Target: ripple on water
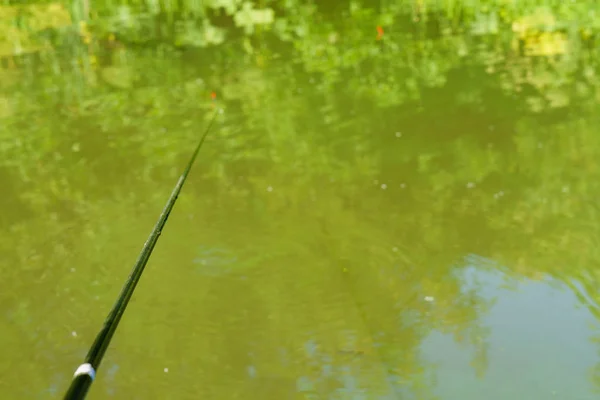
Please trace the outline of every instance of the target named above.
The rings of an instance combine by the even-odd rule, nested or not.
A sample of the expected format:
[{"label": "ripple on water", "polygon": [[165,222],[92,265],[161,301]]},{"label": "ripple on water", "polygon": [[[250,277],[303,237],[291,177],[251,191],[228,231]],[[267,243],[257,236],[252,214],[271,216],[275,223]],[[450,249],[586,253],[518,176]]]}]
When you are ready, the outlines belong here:
[{"label": "ripple on water", "polygon": [[236,265],[239,265],[237,255],[232,251],[225,248],[202,246],[199,249],[198,257],[193,260],[193,262],[196,267],[196,271],[203,275],[210,276],[222,276],[234,272]]}]

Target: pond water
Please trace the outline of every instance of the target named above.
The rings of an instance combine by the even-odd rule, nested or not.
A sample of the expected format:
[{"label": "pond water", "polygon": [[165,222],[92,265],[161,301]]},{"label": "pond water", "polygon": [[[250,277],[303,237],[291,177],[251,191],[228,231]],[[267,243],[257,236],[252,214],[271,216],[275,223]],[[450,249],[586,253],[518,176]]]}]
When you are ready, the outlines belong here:
[{"label": "pond water", "polygon": [[[104,5],[83,24],[62,4],[20,10],[40,20],[35,33],[18,31],[26,51],[16,55],[0,37],[0,256],[0,390],[8,398],[61,398],[99,330],[183,168],[213,113],[219,113],[102,363],[88,398],[165,399],[575,399],[596,399],[600,388],[600,253],[599,248],[600,138],[600,70],[591,5],[556,6],[542,2],[519,8],[502,3],[485,9],[459,2],[448,8],[426,9],[420,1],[407,8],[381,2],[340,2],[339,7],[273,1],[205,15],[148,13],[135,7]],[[0,6],[0,22],[13,20],[17,6]]]}]

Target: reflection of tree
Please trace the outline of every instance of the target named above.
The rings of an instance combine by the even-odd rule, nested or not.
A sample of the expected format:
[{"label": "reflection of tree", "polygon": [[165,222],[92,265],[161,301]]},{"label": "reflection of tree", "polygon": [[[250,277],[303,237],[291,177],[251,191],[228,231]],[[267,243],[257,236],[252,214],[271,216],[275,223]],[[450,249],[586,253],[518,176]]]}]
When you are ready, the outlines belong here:
[{"label": "reflection of tree", "polygon": [[[274,42],[272,55],[298,56],[305,70],[318,75],[320,90],[344,89],[349,93],[360,93],[378,105],[399,105],[418,98],[422,86],[436,87],[448,82],[447,74],[455,67],[466,63],[483,66],[488,73],[511,78],[502,85],[509,92],[521,91],[523,83],[539,87],[541,81],[547,82],[538,95],[531,94],[527,99],[530,109],[535,112],[548,108],[563,108],[577,99],[589,99],[589,86],[580,82],[574,87],[574,73],[580,70],[579,60],[586,60],[596,24],[580,3],[564,8],[508,5],[492,6],[476,11],[458,3],[448,7],[426,3],[409,7],[393,4],[379,5],[377,14],[368,4],[337,4],[347,18],[328,18],[319,5],[272,1],[258,8],[247,2],[225,2],[162,4],[157,10],[150,3],[143,5],[123,3],[116,8],[105,2],[94,3],[95,11],[91,20],[80,26],[80,41],[68,42],[79,50],[71,53],[81,58],[82,74],[93,80],[96,68],[103,79],[121,85],[130,72],[102,61],[101,50],[122,48],[121,39],[129,46],[184,45],[186,49],[201,48],[222,44],[227,32],[235,27],[241,32],[250,25],[264,28],[248,32],[242,47],[260,63],[264,63],[265,38]],[[54,18],[49,22],[43,22],[43,12],[35,11],[30,23],[22,26],[32,32],[63,28],[64,18]],[[383,41],[375,41],[374,26],[382,24],[387,32]],[[552,66],[556,77],[549,82],[547,68],[534,66],[539,62]],[[8,20],[20,9],[16,7],[5,7]],[[585,65],[589,76],[596,68],[591,61]],[[567,34],[565,21],[578,21],[568,28],[576,34]],[[141,75],[151,75],[156,69],[145,68]],[[207,56],[218,56],[219,52],[204,50]],[[65,7],[54,4],[53,9],[66,11]],[[239,24],[238,14],[249,20]],[[74,20],[81,16],[71,9]],[[52,40],[63,42],[60,35]],[[27,9],[38,10],[35,5]]]},{"label": "reflection of tree", "polygon": [[[313,7],[289,3],[303,12],[280,19],[288,25],[272,28],[278,38],[249,36],[242,44],[225,44],[203,52],[189,49],[220,41],[220,36],[207,25],[200,36],[191,35],[195,25],[186,24],[186,51],[148,49],[139,34],[146,20],[113,27],[123,43],[117,44],[98,27],[85,46],[74,40],[73,59],[50,53],[39,56],[54,71],[36,73],[39,60],[21,64],[22,81],[11,90],[0,157],[2,181],[14,183],[0,201],[16,212],[1,216],[7,228],[0,247],[7,256],[0,266],[4,281],[22,279],[14,265],[29,266],[34,290],[50,297],[55,287],[77,285],[64,266],[85,261],[69,257],[68,247],[85,247],[93,265],[107,265],[107,247],[118,253],[111,228],[88,227],[90,216],[110,222],[125,221],[114,229],[128,235],[139,203],[144,210],[160,209],[162,196],[129,194],[133,185],[168,186],[206,116],[208,95],[213,89],[228,107],[219,130],[203,153],[198,170],[207,172],[186,190],[191,202],[182,209],[191,214],[204,198],[209,209],[200,220],[215,224],[213,243],[247,251],[249,255],[279,251],[250,264],[264,282],[256,289],[237,276],[215,279],[203,303],[192,298],[173,316],[174,305],[156,310],[156,318],[184,324],[189,314],[211,326],[190,325],[190,335],[151,354],[117,352],[122,368],[133,369],[133,360],[159,365],[161,356],[189,360],[189,365],[203,365],[202,382],[215,381],[214,393],[224,398],[237,394],[218,368],[223,360],[232,364],[227,373],[244,387],[243,364],[256,363],[256,369],[280,377],[276,388],[289,387],[292,376],[305,376],[326,391],[339,387],[338,376],[320,381],[314,358],[307,357],[302,345],[313,340],[338,373],[348,366],[365,366],[380,378],[382,367],[425,398],[428,367],[418,357],[417,346],[432,328],[451,333],[477,348],[476,369],[485,370],[485,329],[476,323],[487,305],[473,293],[463,293],[451,266],[463,255],[475,251],[495,257],[521,275],[539,279],[542,271],[570,284],[597,316],[599,275],[589,266],[596,262],[596,213],[590,203],[596,194],[598,143],[591,119],[562,123],[575,104],[588,111],[597,106],[596,51],[585,48],[588,38],[570,38],[580,49],[563,55],[563,36],[559,22],[574,14],[584,18],[578,5],[569,16],[558,10],[533,12],[502,7],[486,15],[463,9],[449,16],[429,5],[428,15],[416,8],[410,18],[421,21],[403,32],[392,23],[397,14],[379,16],[359,7],[340,25],[319,16]],[[4,298],[16,324],[7,331],[14,338],[53,309],[33,310],[19,299],[16,292]],[[278,40],[294,44],[293,63],[282,65],[274,57],[292,54]],[[278,352],[282,348],[291,362],[289,376],[282,376]],[[190,260],[197,242],[178,247],[182,264]],[[41,329],[50,332],[44,346],[59,340],[60,329],[46,324]],[[130,323],[130,335],[137,338],[144,325],[142,317]],[[199,282],[180,279],[176,284],[194,294]],[[385,39],[375,42],[373,25],[385,24]],[[538,21],[551,21],[552,35],[540,35]],[[350,292],[341,272],[345,266],[351,273],[355,288]],[[114,285],[104,271],[98,286],[106,290]],[[56,246],[38,242],[40,230],[55,240]],[[157,323],[155,337],[169,337],[169,329]],[[170,294],[155,281],[146,291]],[[373,378],[379,392],[390,391],[383,381]],[[57,113],[49,117],[31,112],[50,108]],[[19,340],[28,345],[40,341],[33,335]],[[78,233],[63,232],[59,227],[73,224]],[[435,297],[435,307],[419,300],[425,296]],[[156,272],[173,288],[168,272]],[[473,35],[459,34],[458,27],[474,30]],[[135,339],[123,339],[127,346],[135,347]],[[357,302],[365,317],[352,310]],[[209,389],[197,383],[197,394]]]},{"label": "reflection of tree", "polygon": [[[350,199],[355,188],[321,183],[317,180],[296,181],[279,179],[272,193],[263,189],[276,179],[282,171],[271,168],[270,176],[256,177],[249,184],[254,190],[254,206],[265,211],[251,214],[241,211],[229,216],[236,221],[236,229],[222,231],[231,249],[251,249],[257,253],[280,252],[256,265],[251,282],[261,281],[261,286],[257,288],[241,280],[241,276],[218,278],[207,289],[209,293],[197,299],[190,295],[199,292],[198,281],[174,283],[171,269],[165,265],[155,266],[158,282],[148,283],[139,300],[154,309],[151,323],[133,311],[122,332],[121,346],[127,357],[117,347],[113,353],[122,370],[133,370],[138,363],[156,366],[141,376],[150,382],[169,360],[186,360],[187,365],[200,366],[200,378],[190,380],[199,384],[189,389],[222,397],[233,395],[254,382],[244,378],[246,364],[254,364],[259,374],[280,376],[273,390],[288,390],[293,376],[304,376],[318,384],[315,390],[324,392],[350,385],[342,381],[345,369],[349,365],[357,385],[384,392],[388,390],[381,368],[401,380],[400,384],[428,399],[426,367],[420,366],[416,347],[429,330],[453,324],[460,332],[477,318],[473,304],[463,300],[455,287],[459,282],[433,283],[446,272],[440,271],[421,278],[417,270],[410,271],[407,257],[402,250],[394,252],[384,221],[362,217],[375,207],[378,200],[340,208],[340,193]],[[142,226],[138,223],[132,236],[131,225],[135,215],[127,217],[137,201],[135,197],[105,204],[78,199],[78,209],[89,220],[113,221],[111,229],[85,231],[86,221],[78,220],[78,226],[85,234],[55,236],[57,240],[76,240],[69,246],[89,249],[86,253],[98,265],[114,265],[105,255],[126,244],[115,240],[115,229],[133,237],[143,237]],[[301,346],[310,339],[318,341],[320,357],[328,358],[335,375],[323,382],[314,360],[306,356]],[[232,214],[232,210],[242,210],[248,203],[248,196],[224,193],[206,203],[216,201],[216,212]],[[354,296],[340,274],[343,265],[361,275]],[[151,344],[152,352],[147,352],[136,344],[142,332],[150,330],[161,342]],[[171,344],[169,330],[161,321],[180,326],[189,325],[190,332]],[[49,275],[57,287],[74,287],[78,278],[53,273]],[[43,258],[46,265],[56,265],[56,272],[65,260],[64,250],[55,254],[46,251]],[[184,305],[169,304],[169,293],[174,286],[189,294]],[[435,295],[439,307],[432,311],[413,299],[426,295]],[[286,375],[282,376],[277,353],[282,349],[288,354],[291,364]],[[368,317],[363,320],[356,312],[353,296],[363,305]],[[110,287],[117,279],[116,275],[108,279],[102,272],[99,279],[102,287]],[[121,391],[133,390],[118,375],[113,384]],[[207,193],[203,194],[179,213],[185,215],[192,211]],[[28,255],[19,253],[15,264],[22,265]],[[195,244],[186,242],[180,254],[186,254]],[[256,215],[261,221],[245,221],[243,215]],[[86,311],[84,305],[71,311],[77,315]],[[151,201],[157,210],[160,199],[156,194]],[[414,289],[411,284],[419,280],[424,289]],[[460,303],[466,304],[466,314],[460,316]],[[255,229],[251,234],[242,228],[247,224]],[[219,366],[232,365],[227,375]],[[34,229],[19,237],[35,236]],[[14,244],[8,239],[2,243],[11,248]],[[316,208],[311,192],[319,199]],[[186,225],[176,221],[173,229]],[[92,334],[94,324],[90,323],[88,335]],[[161,263],[161,254],[157,253],[156,263]],[[69,265],[78,265],[77,260],[70,260]],[[249,350],[256,355],[246,359]],[[403,221],[399,220],[393,226],[401,226]],[[413,272],[414,277],[401,276]],[[281,215],[276,221],[272,215]]]}]

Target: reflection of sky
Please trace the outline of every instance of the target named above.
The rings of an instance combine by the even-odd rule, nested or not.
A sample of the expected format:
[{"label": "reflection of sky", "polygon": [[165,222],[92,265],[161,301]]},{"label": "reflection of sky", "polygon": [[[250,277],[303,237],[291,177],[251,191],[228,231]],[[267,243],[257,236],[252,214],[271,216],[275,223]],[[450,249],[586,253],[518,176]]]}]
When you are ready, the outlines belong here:
[{"label": "reflection of sky", "polygon": [[599,394],[593,394],[593,386],[589,378],[591,367],[600,362],[599,348],[589,340],[600,332],[599,324],[585,307],[578,307],[579,302],[570,290],[555,282],[528,281],[510,282],[511,289],[505,289],[507,279],[499,273],[481,272],[469,267],[465,272],[468,283],[476,279],[480,288],[479,294],[486,299],[496,298],[497,302],[488,313],[483,314],[481,325],[490,329],[488,357],[488,367],[482,379],[478,379],[470,363],[474,355],[474,349],[456,344],[452,336],[435,333],[431,334],[422,345],[423,355],[427,361],[438,365],[436,393],[440,400],[490,399],[511,399],[544,400],[553,398],[578,400],[597,399]]},{"label": "reflection of sky", "polygon": [[[589,378],[591,368],[600,361],[600,344],[594,345],[589,339],[595,335],[600,336],[600,324],[585,307],[581,307],[577,297],[561,283],[547,281],[512,281],[500,273],[488,268],[484,271],[471,267],[464,270],[465,291],[476,288],[478,295],[487,300],[497,299],[495,305],[487,312],[483,313],[478,325],[489,329],[487,368],[481,379],[477,378],[474,368],[471,364],[475,354],[472,346],[456,344],[453,336],[434,332],[425,339],[421,347],[424,365],[435,365],[436,385],[433,389],[439,400],[590,400],[599,398]],[[341,364],[320,351],[315,341],[310,340],[305,343],[304,351],[318,372],[317,376],[299,376],[296,381],[296,390],[309,399],[379,400],[420,399],[419,395],[393,383],[397,379],[389,375],[387,395],[377,395],[365,385],[374,370],[381,372],[387,369],[385,365],[374,365],[376,360],[368,358],[361,363]],[[248,365],[245,370],[250,380],[263,378],[261,371],[254,365]],[[105,378],[111,385],[119,366],[113,365],[107,368]],[[283,349],[280,353],[282,368],[289,368],[290,360]],[[376,385],[381,389],[386,383],[377,381]],[[56,386],[49,392],[56,395]],[[115,393],[109,388],[110,396]]]}]

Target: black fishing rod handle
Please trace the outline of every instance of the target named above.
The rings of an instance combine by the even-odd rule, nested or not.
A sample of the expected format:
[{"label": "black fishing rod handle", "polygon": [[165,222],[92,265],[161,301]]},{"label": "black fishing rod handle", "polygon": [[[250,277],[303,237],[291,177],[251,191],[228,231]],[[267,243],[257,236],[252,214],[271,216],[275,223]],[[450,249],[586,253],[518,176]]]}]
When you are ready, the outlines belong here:
[{"label": "black fishing rod handle", "polygon": [[84,399],[94,379],[95,375],[95,371],[93,367],[89,364],[82,364],[75,373],[74,377],[68,390],[65,395],[64,400],[79,400]]}]

